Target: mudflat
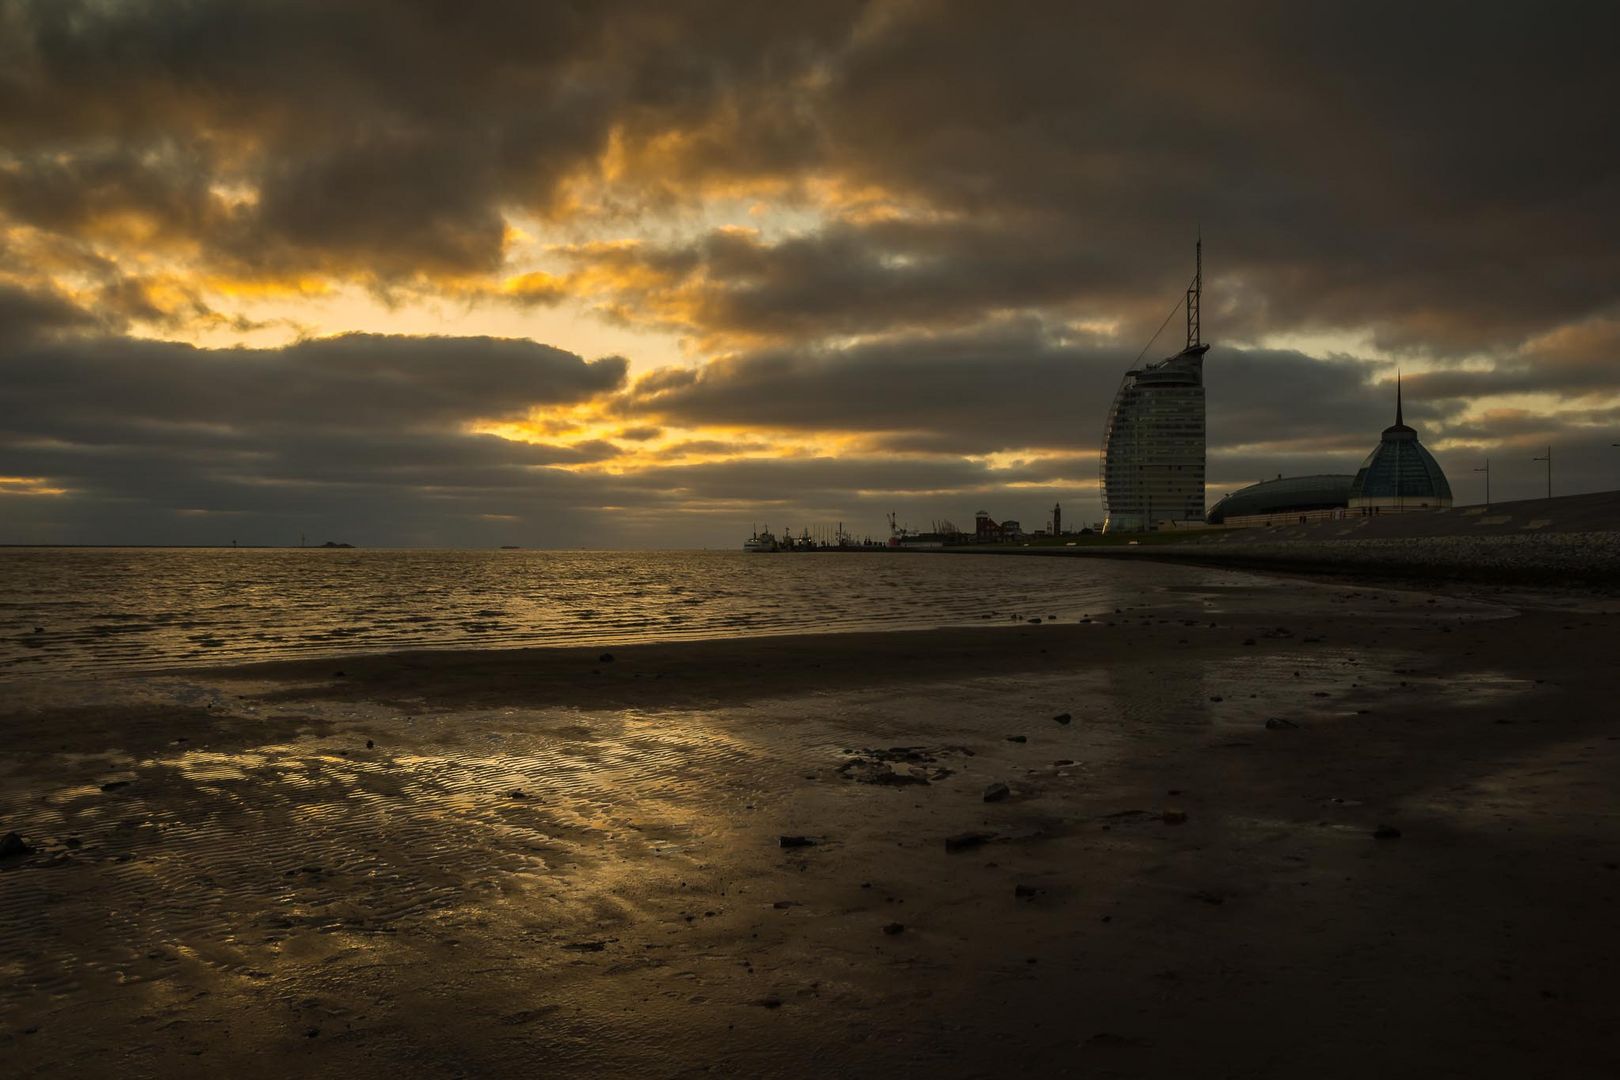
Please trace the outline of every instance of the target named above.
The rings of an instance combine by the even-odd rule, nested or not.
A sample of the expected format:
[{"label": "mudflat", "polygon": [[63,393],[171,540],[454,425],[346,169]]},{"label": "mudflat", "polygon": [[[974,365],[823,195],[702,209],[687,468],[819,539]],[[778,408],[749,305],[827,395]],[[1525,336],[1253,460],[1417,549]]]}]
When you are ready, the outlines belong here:
[{"label": "mudflat", "polygon": [[1303,582],[1260,605],[1230,592],[1190,590],[1173,606],[1093,613],[1091,621],[611,647],[424,653],[16,683],[0,706],[0,833],[16,832],[22,849],[0,858],[0,1052],[10,1076],[1013,1076],[1563,1076],[1620,1074],[1620,1039],[1612,1030],[1620,887],[1620,731],[1614,709],[1620,616],[1570,595],[1467,596]]}]

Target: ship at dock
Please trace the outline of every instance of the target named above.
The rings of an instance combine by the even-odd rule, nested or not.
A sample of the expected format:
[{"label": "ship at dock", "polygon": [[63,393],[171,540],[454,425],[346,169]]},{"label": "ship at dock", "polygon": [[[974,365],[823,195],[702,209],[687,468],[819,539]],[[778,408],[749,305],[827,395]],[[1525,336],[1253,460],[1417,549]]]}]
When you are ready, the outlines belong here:
[{"label": "ship at dock", "polygon": [[755,530],[750,537],[743,542],[742,548],[744,552],[753,553],[768,553],[780,550],[780,544],[774,535],[769,531],[767,526],[766,530],[762,531]]}]

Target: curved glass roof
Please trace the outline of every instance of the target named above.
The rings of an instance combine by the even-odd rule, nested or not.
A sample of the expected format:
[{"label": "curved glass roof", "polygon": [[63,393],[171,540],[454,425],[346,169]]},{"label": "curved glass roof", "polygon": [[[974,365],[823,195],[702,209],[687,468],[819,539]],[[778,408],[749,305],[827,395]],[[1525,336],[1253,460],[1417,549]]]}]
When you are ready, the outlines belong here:
[{"label": "curved glass roof", "polygon": [[1316,474],[1304,476],[1280,478],[1255,484],[1227,494],[1212,507],[1206,519],[1212,524],[1221,524],[1229,517],[1276,513],[1299,512],[1347,506],[1354,477],[1350,474]]},{"label": "curved glass roof", "polygon": [[1352,484],[1350,499],[1388,499],[1451,500],[1452,493],[1443,471],[1428,450],[1421,445],[1414,429],[1399,422],[1384,431],[1380,443],[1365,459]]}]

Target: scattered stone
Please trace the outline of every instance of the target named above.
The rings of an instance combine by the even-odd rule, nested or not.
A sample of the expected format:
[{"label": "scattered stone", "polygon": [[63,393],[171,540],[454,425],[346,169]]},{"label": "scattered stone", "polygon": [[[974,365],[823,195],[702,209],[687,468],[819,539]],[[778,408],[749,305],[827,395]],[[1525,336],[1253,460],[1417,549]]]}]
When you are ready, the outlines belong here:
[{"label": "scattered stone", "polygon": [[903,933],[906,929],[903,923],[896,922],[892,922],[885,925],[882,929],[885,935],[894,936]]},{"label": "scattered stone", "polygon": [[799,906],[798,902],[789,900],[780,900],[773,903],[773,908],[780,910],[785,910],[795,906]]},{"label": "scattered stone", "polygon": [[64,841],[64,845],[70,849],[78,849],[82,847],[82,840],[78,837],[69,837]]},{"label": "scattered stone", "polygon": [[305,1030],[304,1034],[306,1038],[314,1038],[320,1036],[320,1029],[315,1027],[311,1027]]},{"label": "scattered stone", "polygon": [[781,1007],[782,1001],[777,995],[771,994],[756,1000],[754,1004],[767,1009],[777,1009]]},{"label": "scattered stone", "polygon": [[513,789],[508,794],[510,799],[519,800],[523,800],[529,798],[529,795],[521,789]]},{"label": "scattered stone", "polygon": [[24,841],[22,837],[16,832],[8,832],[0,841],[0,859],[19,858],[33,853],[34,849]]},{"label": "scattered stone", "polygon": [[121,789],[130,785],[131,781],[125,780],[110,781],[101,785],[100,790],[104,792],[110,792]]},{"label": "scattered stone", "polygon": [[1186,823],[1188,816],[1185,811],[1173,809],[1167,809],[1162,812],[1161,817],[1162,821],[1168,825],[1177,825]]},{"label": "scattered stone", "polygon": [[1256,639],[1252,638],[1245,638],[1242,643],[1245,646],[1254,646],[1257,644]]},{"label": "scattered stone", "polygon": [[1058,767],[1064,767],[1076,765],[1075,759],[1057,759],[1052,763]]},{"label": "scattered stone", "polygon": [[346,671],[339,670],[334,672],[332,677],[337,678],[342,678],[346,677]]},{"label": "scattered stone", "polygon": [[603,952],[608,941],[604,940],[586,941],[564,944],[563,949],[567,951],[582,952]]},{"label": "scattered stone", "polygon": [[1006,800],[1011,794],[1009,786],[1001,782],[995,782],[985,788],[983,795],[983,802],[997,802]]},{"label": "scattered stone", "polygon": [[1035,898],[1042,890],[1032,885],[1020,884],[1016,884],[1014,891],[1015,898],[1027,900]]},{"label": "scattered stone", "polygon": [[1027,736],[1023,735],[1012,735],[1006,737],[1006,741],[1017,743],[1027,743]]},{"label": "scattered stone", "polygon": [[1294,730],[1298,728],[1298,724],[1283,718],[1268,718],[1265,723],[1266,730]]},{"label": "scattered stone", "polygon": [[1393,826],[1385,824],[1380,824],[1372,833],[1373,837],[1377,839],[1399,839],[1402,835],[1401,830]]},{"label": "scattered stone", "polygon": [[948,853],[968,850],[979,847],[995,838],[997,834],[990,832],[975,832],[958,833],[945,839],[945,848]]},{"label": "scattered stone", "polygon": [[602,653],[598,659],[598,663],[610,663],[614,662],[614,656],[610,653]]},{"label": "scattered stone", "polygon": [[779,847],[784,849],[801,848],[815,846],[817,842],[814,838],[801,835],[780,835],[779,840]]},{"label": "scattered stone", "polygon": [[366,744],[366,749],[375,749],[375,742],[371,739],[367,739]]},{"label": "scattered stone", "polygon": [[1041,618],[1037,617],[1026,619],[1026,623],[1038,625],[1042,623]]},{"label": "scattered stone", "polygon": [[[888,766],[883,766],[882,771],[877,771],[865,778],[862,782],[888,786],[927,785],[931,782],[923,775],[907,771],[899,772]],[[949,770],[942,770],[948,776]]]},{"label": "scattered stone", "polygon": [[1064,712],[1053,717],[1054,722],[1063,725],[1067,725],[1071,723],[1072,717],[1070,713]]},{"label": "scattered stone", "polygon": [[1209,697],[1209,701],[1215,703],[1220,703],[1224,701],[1223,696],[1213,695]]}]

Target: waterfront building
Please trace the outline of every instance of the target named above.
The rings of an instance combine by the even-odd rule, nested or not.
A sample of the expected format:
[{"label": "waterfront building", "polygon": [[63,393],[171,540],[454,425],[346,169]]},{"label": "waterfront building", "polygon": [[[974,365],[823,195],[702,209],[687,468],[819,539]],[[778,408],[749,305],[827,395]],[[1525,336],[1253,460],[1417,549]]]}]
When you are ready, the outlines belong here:
[{"label": "waterfront building", "polygon": [[1404,424],[1400,382],[1397,378],[1397,422],[1383,431],[1380,442],[1363,462],[1352,482],[1348,502],[1349,512],[1367,514],[1436,509],[1452,506],[1452,493],[1442,469],[1432,455],[1420,442],[1414,429]]},{"label": "waterfront building", "polygon": [[1281,476],[1230,492],[1212,506],[1206,519],[1210,525],[1240,526],[1264,526],[1306,524],[1313,521],[1345,517],[1354,475],[1348,474],[1320,474],[1286,478]]},{"label": "waterfront building", "polygon": [[1201,245],[1199,241],[1195,276],[1186,296],[1187,326],[1186,347],[1176,355],[1127,372],[1108,413],[1101,456],[1101,477],[1106,515],[1104,532],[1149,532],[1163,525],[1202,525],[1205,518],[1206,405],[1202,363],[1209,346],[1201,341],[1199,310],[1201,295]]}]

